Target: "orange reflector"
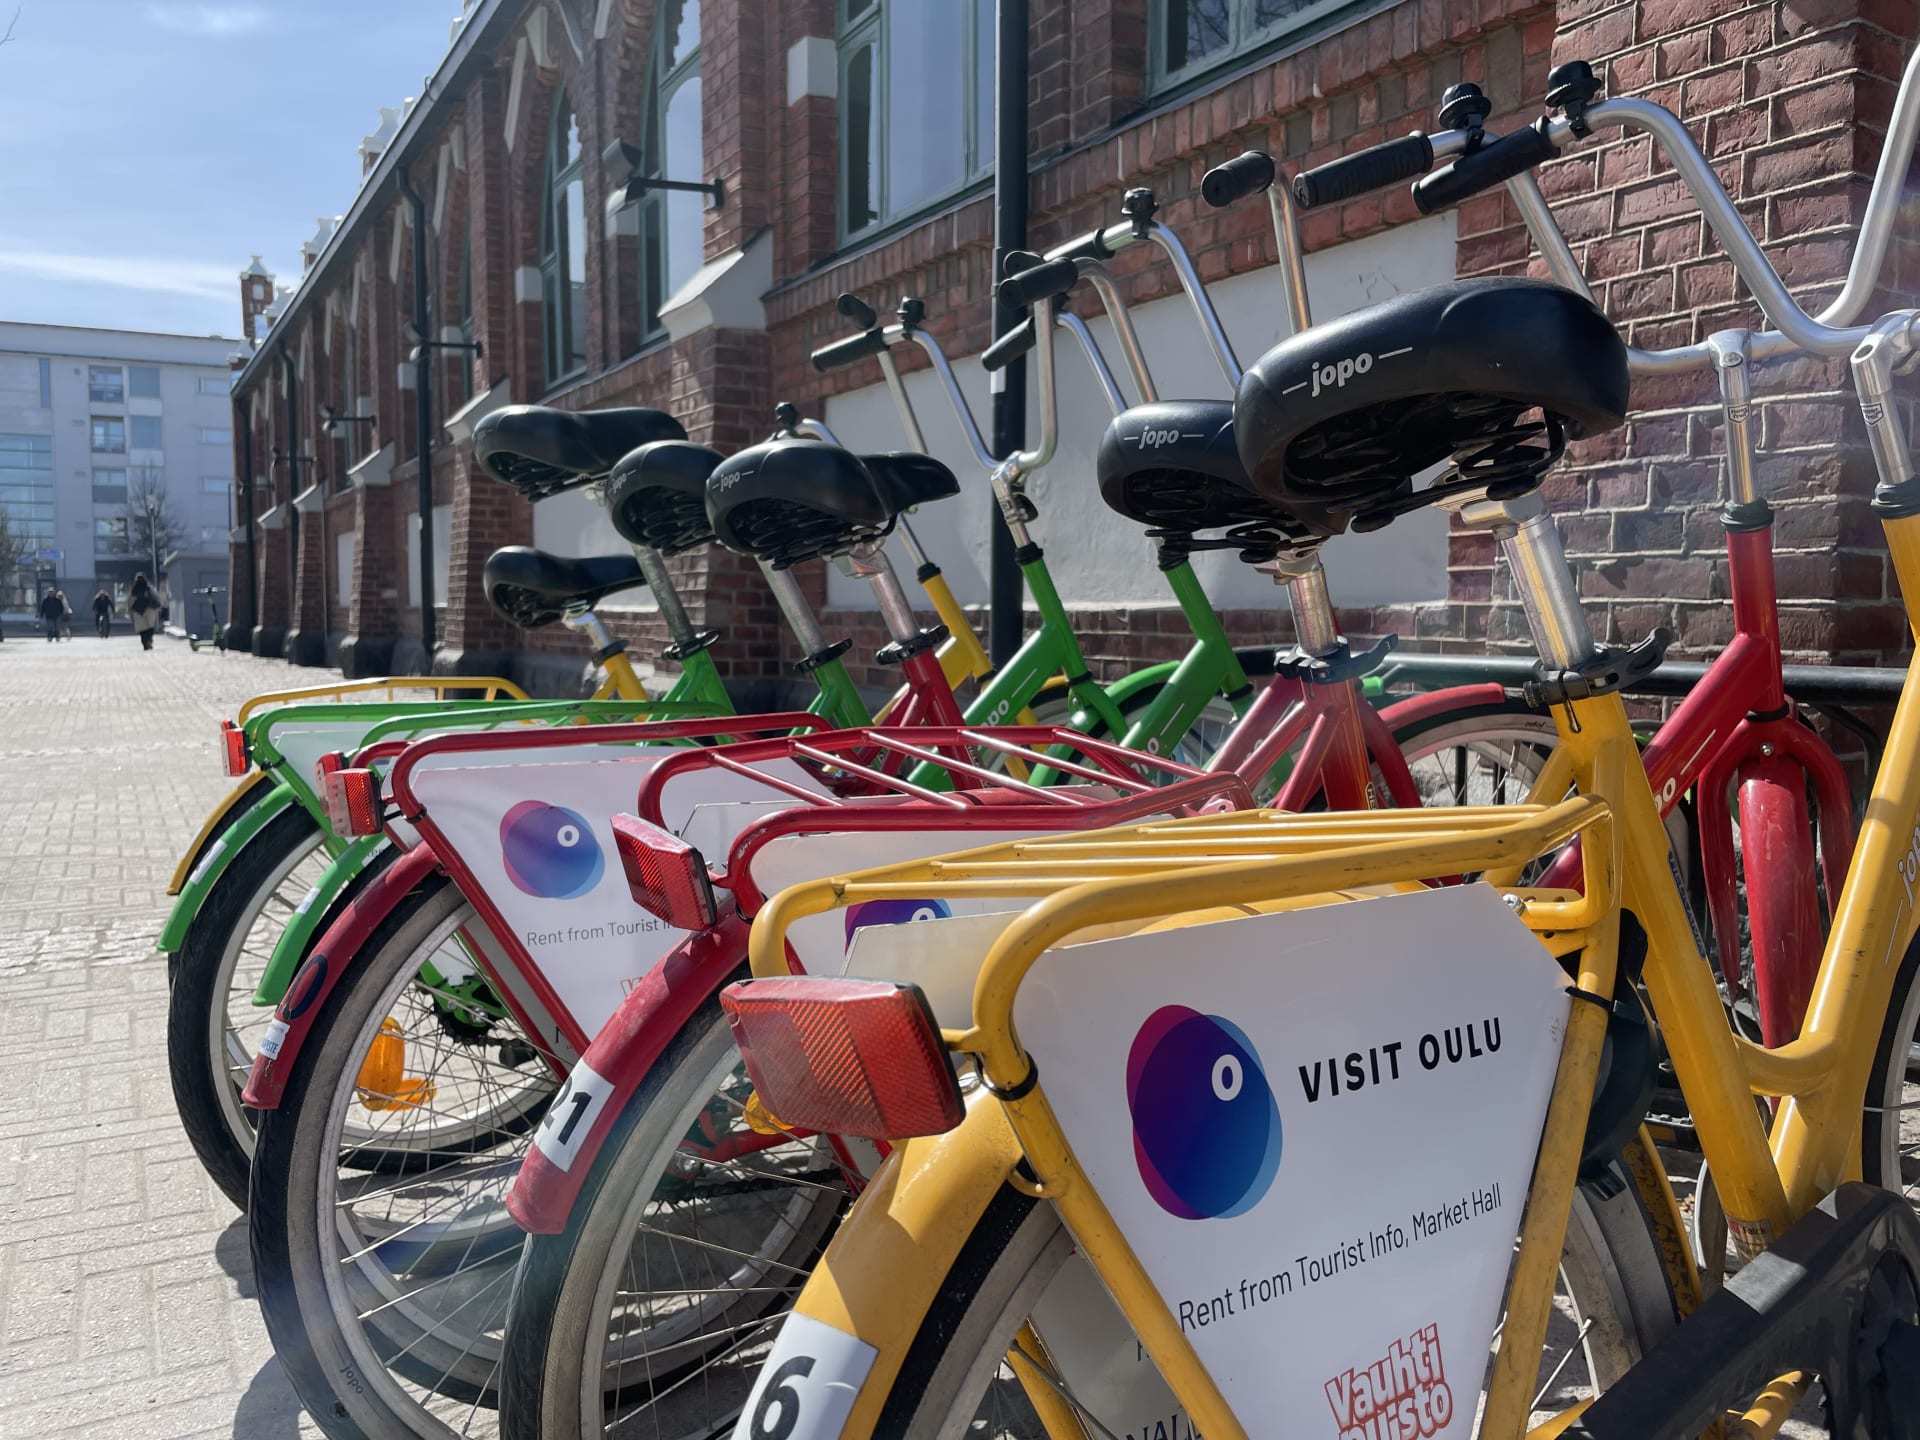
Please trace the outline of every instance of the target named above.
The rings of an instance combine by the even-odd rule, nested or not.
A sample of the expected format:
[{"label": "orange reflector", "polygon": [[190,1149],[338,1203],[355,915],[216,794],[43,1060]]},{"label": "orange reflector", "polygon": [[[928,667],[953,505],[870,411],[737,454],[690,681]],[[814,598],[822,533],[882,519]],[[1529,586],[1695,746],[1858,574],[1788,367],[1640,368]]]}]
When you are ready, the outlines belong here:
[{"label": "orange reflector", "polygon": [[227,774],[233,777],[245,776],[250,768],[250,757],[246,732],[228,720],[221,720],[222,744],[222,758]]},{"label": "orange reflector", "polygon": [[692,931],[709,929],[717,923],[717,904],[705,862],[699,850],[666,831],[630,815],[618,814],[611,820],[616,845],[634,900],[650,913],[678,929]]},{"label": "orange reflector", "polygon": [[738,982],[722,990],[721,1003],[762,1107],[785,1128],[883,1140],[942,1133],[958,1126],[964,1113],[957,1079],[926,998],[918,987],[883,981],[810,977],[775,977]]},{"label": "orange reflector", "polygon": [[385,1111],[416,1108],[433,1100],[436,1087],[426,1080],[405,1078],[405,1041],[397,1024],[391,1017],[383,1020],[356,1077],[356,1091],[361,1104],[370,1111]]},{"label": "orange reflector", "polygon": [[370,769],[342,768],[324,776],[324,795],[329,821],[336,834],[347,836],[372,836],[382,832],[382,810],[378,775]]}]

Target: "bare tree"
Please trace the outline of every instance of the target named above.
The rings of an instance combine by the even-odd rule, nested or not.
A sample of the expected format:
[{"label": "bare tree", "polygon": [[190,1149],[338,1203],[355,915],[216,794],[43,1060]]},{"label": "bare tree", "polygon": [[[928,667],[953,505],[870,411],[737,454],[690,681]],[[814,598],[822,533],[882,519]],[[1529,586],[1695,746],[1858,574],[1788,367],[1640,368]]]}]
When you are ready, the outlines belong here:
[{"label": "bare tree", "polygon": [[[129,555],[145,562],[157,573],[166,556],[186,538],[186,526],[170,503],[164,478],[140,478],[137,473],[129,487],[126,516]],[[157,586],[160,576],[155,572],[149,577]]]},{"label": "bare tree", "polygon": [[0,34],[0,47],[10,43],[14,40],[14,32],[21,14],[23,7],[16,7],[16,11],[9,22],[4,34]]}]

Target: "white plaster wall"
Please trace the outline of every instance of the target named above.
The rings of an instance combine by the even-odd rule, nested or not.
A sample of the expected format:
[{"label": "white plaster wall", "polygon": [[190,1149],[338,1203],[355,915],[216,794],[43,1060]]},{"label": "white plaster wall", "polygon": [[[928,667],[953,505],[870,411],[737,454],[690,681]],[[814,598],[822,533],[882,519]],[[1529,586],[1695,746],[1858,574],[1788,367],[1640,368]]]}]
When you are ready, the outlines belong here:
[{"label": "white plaster wall", "polygon": [[[1171,604],[1140,527],[1107,509],[1099,497],[1093,469],[1097,445],[1112,414],[1075,342],[1063,332],[1058,338],[1061,444],[1055,461],[1030,483],[1029,492],[1042,513],[1033,528],[1063,598],[1071,605]],[[921,369],[906,382],[932,453],[952,466],[963,484],[960,497],[921,509],[911,524],[963,603],[986,603],[991,504],[989,488],[936,377]],[[1447,213],[1309,256],[1307,267],[1313,313],[1323,321],[1400,293],[1452,279],[1455,265],[1455,218]],[[1446,593],[1445,515],[1420,511],[1373,535],[1338,537],[1324,551],[1334,601],[1347,606],[1440,600]],[[1182,294],[1131,310],[1158,389],[1164,398],[1227,398],[1231,393]],[[1242,365],[1249,364],[1284,336],[1285,323],[1275,270],[1268,269],[1215,283],[1210,292]],[[904,448],[904,430],[883,384],[828,399],[824,420],[853,450]],[[1263,608],[1284,603],[1273,582],[1227,553],[1196,556],[1196,567],[1214,604],[1222,608]],[[953,366],[984,431],[989,411],[987,376],[970,356]],[[873,595],[865,583],[830,573],[829,603],[852,608],[871,608]],[[1109,327],[1103,319],[1091,327],[1126,390],[1128,386]],[[909,579],[912,567],[898,538],[889,543],[896,567]],[[1038,411],[1029,364],[1029,437],[1037,437]]]},{"label": "white plaster wall", "polygon": [[[435,568],[434,582],[436,607],[445,607],[449,591],[451,558],[451,532],[452,506],[436,506],[431,513]],[[419,522],[417,516],[412,518],[407,528],[407,552],[408,604],[416,609],[421,602],[419,551]]]},{"label": "white plaster wall", "polygon": [[343,612],[340,620],[344,621],[352,600],[353,569],[356,549],[356,533],[348,529],[335,535],[335,545],[336,553],[334,570],[336,594],[336,603]]},{"label": "white plaster wall", "polygon": [[[629,546],[615,529],[595,487],[584,487],[539,501],[534,508],[533,544],[538,548],[564,557],[583,557],[628,554]],[[612,595],[595,608],[607,612],[656,610],[648,590],[642,587]]]}]

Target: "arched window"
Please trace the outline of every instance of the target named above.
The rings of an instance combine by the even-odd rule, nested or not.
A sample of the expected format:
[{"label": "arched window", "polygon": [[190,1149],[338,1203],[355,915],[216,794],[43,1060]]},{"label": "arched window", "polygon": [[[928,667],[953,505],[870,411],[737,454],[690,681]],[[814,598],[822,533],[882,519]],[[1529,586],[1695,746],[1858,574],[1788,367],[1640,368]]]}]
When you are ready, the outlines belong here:
[{"label": "arched window", "polygon": [[[349,315],[345,320],[341,340],[340,397],[338,410],[341,415],[354,416],[358,414],[359,381],[357,316]],[[344,451],[346,468],[350,468],[359,458],[361,431],[371,427],[349,424],[340,427],[340,442]],[[345,484],[344,470],[339,480]]]},{"label": "arched window", "polygon": [[579,125],[564,91],[556,99],[549,137],[547,175],[540,265],[543,283],[545,378],[550,387],[585,367],[586,304],[585,293],[587,228],[585,218]]},{"label": "arched window", "polygon": [[[699,59],[700,25],[699,0],[662,0],[652,48],[642,139],[646,175],[676,180],[698,181],[706,178],[702,138],[702,98]],[[661,332],[659,310],[703,263],[704,198],[697,193],[656,191],[645,194],[639,203],[640,328],[644,340]]]}]

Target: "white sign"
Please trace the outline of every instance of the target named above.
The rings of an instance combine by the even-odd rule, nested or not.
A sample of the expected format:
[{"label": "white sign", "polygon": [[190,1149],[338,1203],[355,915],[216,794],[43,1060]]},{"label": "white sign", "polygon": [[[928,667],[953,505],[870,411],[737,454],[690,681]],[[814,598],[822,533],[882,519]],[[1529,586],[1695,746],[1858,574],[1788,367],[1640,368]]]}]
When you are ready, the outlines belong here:
[{"label": "white sign", "polygon": [[[1038,961],[1016,997],[1015,1022],[1076,1157],[1245,1429],[1309,1440],[1346,1440],[1386,1433],[1455,1440],[1468,1436],[1564,1031],[1568,982],[1556,962],[1488,886],[1475,884],[1151,932],[1059,948]],[[1100,1417],[1123,1435],[1138,1417]]]},{"label": "white sign", "polygon": [[764,1364],[732,1433],[735,1440],[830,1440],[839,1436],[878,1351],[851,1335],[804,1314],[790,1314],[781,1324],[778,1340]]},{"label": "white sign", "polygon": [[[640,783],[653,765],[680,748],[584,743],[559,749],[530,749],[503,735],[500,750],[434,752],[421,757],[410,772],[413,792],[447,843],[448,859],[467,871],[504,918],[513,939],[557,994],[579,1028],[591,1037],[606,1023],[628,991],[685,936],[635,903],[613,844],[611,817],[634,809]],[[766,794],[753,777],[702,766],[675,792],[690,804]],[[780,758],[763,767],[804,782],[809,778],[793,762]]]}]

